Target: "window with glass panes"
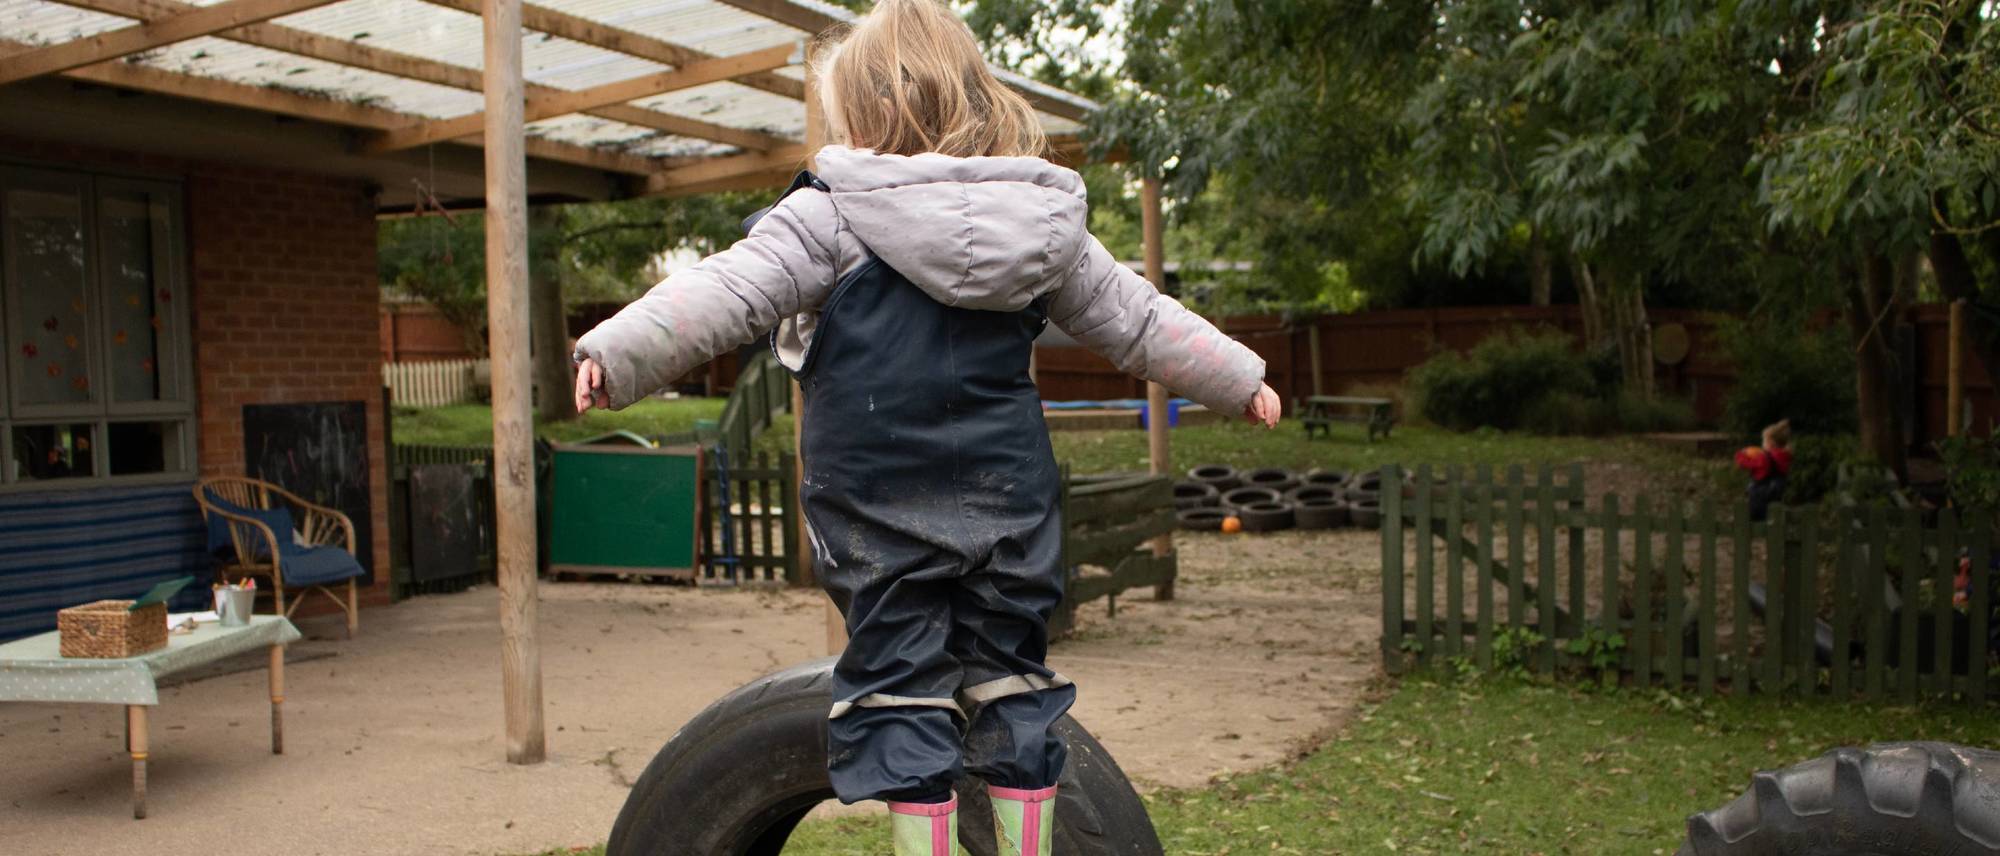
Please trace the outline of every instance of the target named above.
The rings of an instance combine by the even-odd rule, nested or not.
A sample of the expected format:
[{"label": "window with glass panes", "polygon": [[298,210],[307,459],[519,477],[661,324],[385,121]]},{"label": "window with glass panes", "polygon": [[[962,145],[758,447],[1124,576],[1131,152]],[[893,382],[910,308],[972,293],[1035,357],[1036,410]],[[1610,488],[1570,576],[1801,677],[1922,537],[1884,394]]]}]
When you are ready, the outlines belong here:
[{"label": "window with glass panes", "polygon": [[0,490],[165,480],[194,474],[194,408],[180,191],[174,183],[0,165],[0,369]]}]

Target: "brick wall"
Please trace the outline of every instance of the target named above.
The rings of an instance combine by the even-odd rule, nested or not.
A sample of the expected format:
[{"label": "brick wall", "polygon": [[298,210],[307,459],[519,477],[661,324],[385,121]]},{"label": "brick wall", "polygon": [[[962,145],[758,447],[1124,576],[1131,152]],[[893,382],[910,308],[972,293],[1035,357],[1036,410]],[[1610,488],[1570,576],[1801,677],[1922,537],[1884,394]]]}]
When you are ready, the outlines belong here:
[{"label": "brick wall", "polygon": [[[362,595],[364,603],[385,603],[389,600],[388,485],[382,408],[375,223],[370,189],[363,182],[204,161],[190,161],[0,136],[0,154],[28,159],[45,166],[180,180],[184,191],[192,293],[199,460],[203,475],[238,474],[244,469],[242,410],[245,405],[359,400],[366,403],[374,585]],[[301,615],[328,611],[324,597],[313,597],[301,609]]]},{"label": "brick wall", "polygon": [[245,405],[359,400],[366,402],[375,584],[365,599],[385,603],[388,597],[387,455],[383,440],[375,221],[368,188],[354,181],[190,163],[185,190],[195,307],[194,331],[200,431],[199,454],[204,474],[240,473],[244,465],[242,411]]}]

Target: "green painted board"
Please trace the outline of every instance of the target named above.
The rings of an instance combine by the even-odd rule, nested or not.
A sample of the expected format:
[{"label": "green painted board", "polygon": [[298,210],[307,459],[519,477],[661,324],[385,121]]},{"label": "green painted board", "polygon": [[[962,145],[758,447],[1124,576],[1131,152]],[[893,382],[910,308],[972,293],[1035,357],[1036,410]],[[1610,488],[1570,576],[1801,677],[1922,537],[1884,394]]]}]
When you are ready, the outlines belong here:
[{"label": "green painted board", "polygon": [[627,573],[693,576],[698,565],[697,530],[701,468],[700,450],[693,446],[654,449],[612,445],[558,445],[554,452],[551,510],[551,569],[575,573]]}]

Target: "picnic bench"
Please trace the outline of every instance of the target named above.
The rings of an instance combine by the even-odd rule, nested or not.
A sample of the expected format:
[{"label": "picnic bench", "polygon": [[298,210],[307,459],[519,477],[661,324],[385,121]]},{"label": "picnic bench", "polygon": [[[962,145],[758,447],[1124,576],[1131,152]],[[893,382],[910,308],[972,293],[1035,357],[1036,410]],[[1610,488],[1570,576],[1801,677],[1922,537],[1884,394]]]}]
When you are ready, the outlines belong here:
[{"label": "picnic bench", "polygon": [[168,675],[268,647],[272,753],[283,754],[282,709],[284,698],[284,646],[302,637],[297,629],[283,616],[256,615],[247,625],[231,627],[202,622],[193,632],[170,635],[167,647],[127,658],[65,658],[59,654],[59,632],[53,631],[0,645],[0,701],[120,704],[127,708],[127,747],[133,767],[133,818],[142,820],[147,814],[148,709],[158,704],[158,681]]},{"label": "picnic bench", "polygon": [[1295,410],[1309,440],[1317,429],[1330,437],[1333,422],[1352,422],[1366,425],[1368,441],[1372,443],[1378,434],[1387,439],[1395,422],[1393,401],[1382,398],[1316,395],[1307,397],[1295,403]]}]

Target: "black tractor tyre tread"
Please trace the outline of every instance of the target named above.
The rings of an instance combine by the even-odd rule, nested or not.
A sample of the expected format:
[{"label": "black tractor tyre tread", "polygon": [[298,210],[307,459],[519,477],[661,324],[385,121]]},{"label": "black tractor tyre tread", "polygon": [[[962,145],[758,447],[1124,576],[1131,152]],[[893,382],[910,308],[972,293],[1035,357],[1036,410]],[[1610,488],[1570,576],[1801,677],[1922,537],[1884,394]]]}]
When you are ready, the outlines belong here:
[{"label": "black tractor tyre tread", "polygon": [[1180,528],[1193,531],[1219,531],[1225,519],[1234,515],[1233,510],[1213,507],[1179,509],[1176,514],[1178,524]]},{"label": "black tractor tyre tread", "polygon": [[[746,684],[709,706],[674,735],[641,773],[617,818],[606,851],[609,856],[779,856],[792,829],[817,802],[833,798],[825,769],[826,716],[831,704],[832,658],[786,668]],[[1058,791],[1055,853],[1064,856],[1160,856],[1164,852],[1138,795],[1102,745],[1067,716],[1059,724],[1070,752]],[[972,856],[997,856],[990,804],[977,780],[969,777],[955,785],[961,800],[959,844]]]},{"label": "black tractor tyre tread", "polygon": [[1300,529],[1318,530],[1340,528],[1349,522],[1349,510],[1345,502],[1335,501],[1308,500],[1294,505],[1294,519],[1296,527]]},{"label": "black tractor tyre tread", "polygon": [[1749,789],[1724,807],[1690,816],[1679,856],[1819,856],[1931,854],[2000,854],[2000,752],[1935,742],[1904,742],[1840,748],[1784,770],[1756,772]]},{"label": "black tractor tyre tread", "polygon": [[1240,509],[1253,504],[1262,503],[1281,502],[1283,498],[1281,492],[1266,487],[1254,486],[1244,486],[1225,492],[1221,496],[1222,507],[1233,509]]},{"label": "black tractor tyre tread", "polygon": [[1289,503],[1278,501],[1254,503],[1244,506],[1236,510],[1245,532],[1270,532],[1293,528],[1295,524],[1293,506]]}]

